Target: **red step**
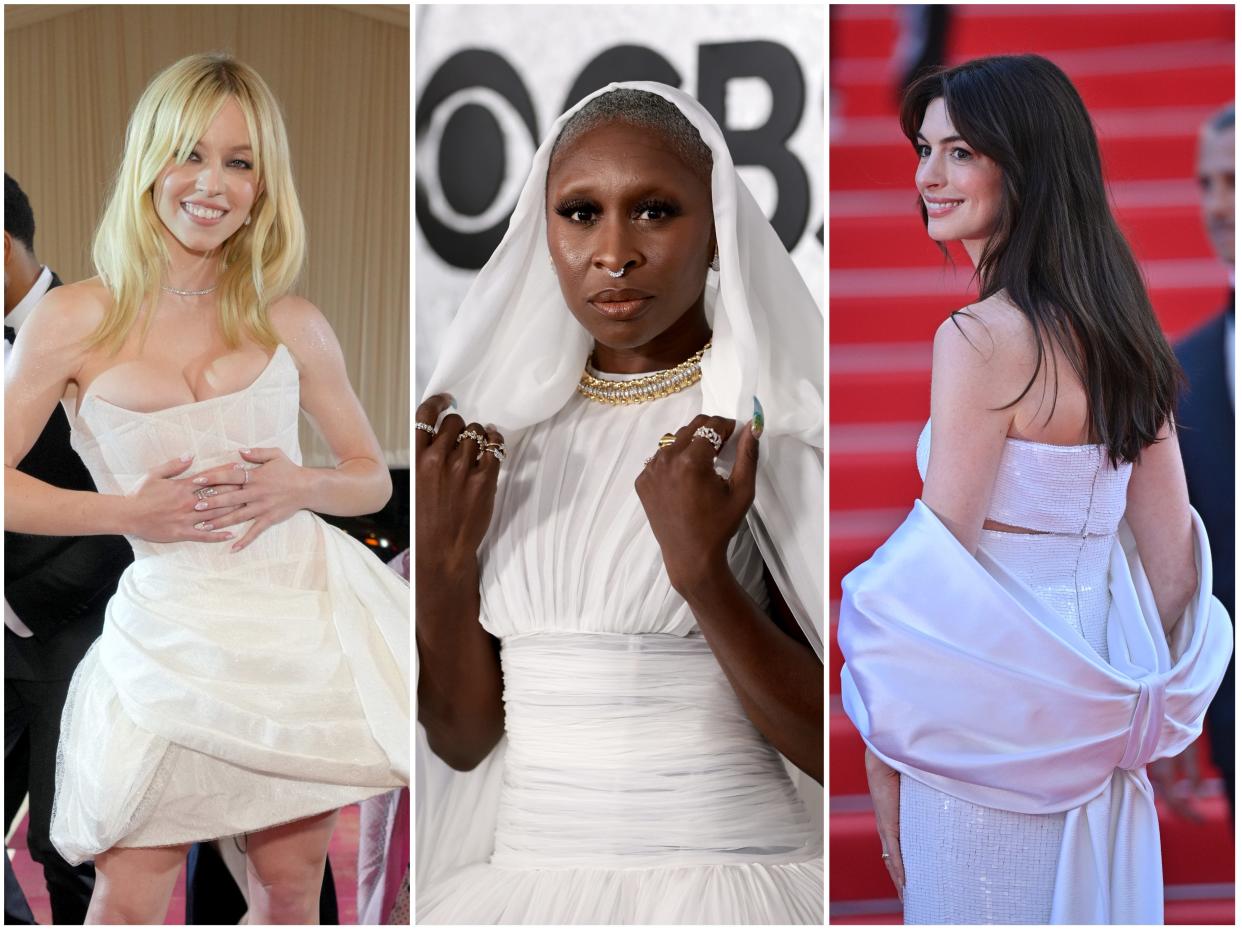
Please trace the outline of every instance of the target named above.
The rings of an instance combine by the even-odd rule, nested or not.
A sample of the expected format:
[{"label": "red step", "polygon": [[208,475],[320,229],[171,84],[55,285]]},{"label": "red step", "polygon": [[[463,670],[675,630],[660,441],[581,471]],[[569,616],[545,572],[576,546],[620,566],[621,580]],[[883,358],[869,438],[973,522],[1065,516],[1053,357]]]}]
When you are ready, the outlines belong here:
[{"label": "red step", "polygon": [[[1146,107],[1186,107],[1201,108],[1205,117],[1231,98],[1233,83],[1232,45],[1223,42],[1207,47],[1195,45],[1186,47],[1188,52],[1202,48],[1205,60],[1199,62],[1162,64],[1159,58],[1129,70],[1107,73],[1091,73],[1074,67],[1074,57],[1082,54],[1047,56],[1066,71],[1090,112],[1135,106],[1136,102],[1135,86],[1142,86],[1141,104]],[[851,62],[841,62],[834,66],[834,76],[841,75],[834,83],[838,119],[844,118],[847,126],[851,119],[884,116],[897,121],[897,107],[894,87],[896,80],[889,67],[879,67],[872,61],[858,62],[857,79],[851,80]],[[1141,56],[1146,50],[1137,47],[1134,52]],[[1153,47],[1154,54],[1168,47]],[[953,65],[965,59],[955,59]]]},{"label": "red step", "polygon": [[[1165,901],[1165,925],[1234,925],[1234,899],[1206,899],[1185,901]],[[836,914],[830,904],[829,916],[831,925],[900,925],[903,920],[901,912],[855,913]]]},{"label": "red step", "polygon": [[1235,903],[1233,899],[1212,899],[1177,901],[1165,901],[1165,925],[1234,925]]},{"label": "red step", "polygon": [[833,913],[830,905],[830,925],[900,925],[904,921],[901,913],[886,912],[874,914],[850,915],[840,916]]},{"label": "red step", "polygon": [[[1099,47],[1213,39],[1233,39],[1233,7],[1228,5],[1102,6],[1063,6],[1050,8],[1043,5],[983,6],[957,5],[951,28],[949,54],[954,59],[996,54],[1005,51],[1092,49]],[[859,6],[834,7],[830,20],[832,52],[843,58],[886,58],[891,55],[898,35],[898,21],[893,7]]]},{"label": "red step", "polygon": [[1105,44],[1112,46],[1175,42],[1200,39],[1233,39],[1233,7],[1221,5],[1149,7],[1063,7],[1050,9],[1045,6],[1036,5],[1025,9],[1013,6],[957,7],[962,14],[955,21],[950,33],[949,54],[955,58],[971,58],[1006,51],[1093,49]]},{"label": "red step", "polygon": [[921,495],[922,482],[916,469],[914,443],[905,452],[879,451],[871,453],[843,454],[830,452],[830,510],[836,512],[852,508],[887,509],[909,506]]},{"label": "red step", "polygon": [[910,506],[890,510],[829,512],[829,598],[840,598],[840,581],[850,571],[870,557],[878,547],[901,523],[909,512]]},{"label": "red step", "polygon": [[869,423],[888,419],[904,421],[922,421],[928,417],[930,400],[930,375],[929,371],[899,372],[861,372],[833,373],[830,364],[829,380],[832,423]]}]

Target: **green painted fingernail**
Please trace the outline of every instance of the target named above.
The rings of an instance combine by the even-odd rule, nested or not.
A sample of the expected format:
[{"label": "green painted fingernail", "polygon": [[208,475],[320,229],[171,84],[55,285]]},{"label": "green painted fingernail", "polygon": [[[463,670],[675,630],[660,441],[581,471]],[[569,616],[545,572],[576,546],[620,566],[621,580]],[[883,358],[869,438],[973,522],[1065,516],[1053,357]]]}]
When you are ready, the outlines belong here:
[{"label": "green painted fingernail", "polygon": [[752,433],[758,438],[763,432],[765,422],[763,408],[760,401],[757,396],[753,396],[754,408],[754,412],[751,424]]}]

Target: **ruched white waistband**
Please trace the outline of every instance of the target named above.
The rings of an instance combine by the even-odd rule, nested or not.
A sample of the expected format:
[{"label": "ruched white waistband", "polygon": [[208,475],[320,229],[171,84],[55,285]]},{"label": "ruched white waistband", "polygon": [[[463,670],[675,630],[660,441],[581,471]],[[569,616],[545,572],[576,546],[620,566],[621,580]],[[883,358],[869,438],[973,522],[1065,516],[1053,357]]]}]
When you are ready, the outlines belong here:
[{"label": "ruched white waistband", "polygon": [[750,722],[702,636],[587,634],[530,634],[504,639],[502,648],[508,745],[493,864],[515,868],[618,866],[788,861],[818,853],[817,836],[778,755]]}]

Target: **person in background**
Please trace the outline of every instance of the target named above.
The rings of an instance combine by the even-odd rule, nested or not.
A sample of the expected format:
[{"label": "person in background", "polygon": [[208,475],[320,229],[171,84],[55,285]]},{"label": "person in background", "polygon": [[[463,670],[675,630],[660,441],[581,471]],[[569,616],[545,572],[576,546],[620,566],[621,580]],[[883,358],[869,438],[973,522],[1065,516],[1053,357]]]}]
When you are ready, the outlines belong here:
[{"label": "person in background", "polygon": [[[1230,286],[1226,305],[1220,312],[1174,347],[1187,379],[1188,388],[1178,408],[1179,439],[1191,503],[1204,520],[1213,556],[1213,592],[1234,618],[1235,552],[1235,504],[1231,477],[1235,475],[1234,422],[1234,107],[1231,102],[1212,115],[1200,130],[1196,169],[1205,233],[1219,259],[1228,266]],[[1234,665],[1231,659],[1224,681],[1208,710],[1205,725],[1213,761],[1222,776],[1231,816],[1234,809]],[[1198,785],[1197,742],[1176,759],[1168,760],[1152,773],[1156,787],[1173,808],[1189,818],[1199,818],[1172,788],[1180,765],[1193,791]]]},{"label": "person in background", "polygon": [[[105,607],[133,553],[127,542],[119,536],[47,536],[5,532],[5,828],[11,827],[25,796],[29,795],[28,847],[31,857],[42,865],[54,921],[58,924],[82,924],[93,889],[95,873],[92,863],[71,867],[52,846],[49,835],[61,714],[72,672],[102,629]],[[53,271],[39,262],[34,249],[35,220],[30,202],[18,183],[6,173],[4,247],[5,275],[5,359],[30,312],[47,292],[62,284]],[[96,489],[82,461],[69,445],[69,423],[58,405],[18,470],[63,488],[92,491]],[[6,859],[5,924],[35,922]]]}]

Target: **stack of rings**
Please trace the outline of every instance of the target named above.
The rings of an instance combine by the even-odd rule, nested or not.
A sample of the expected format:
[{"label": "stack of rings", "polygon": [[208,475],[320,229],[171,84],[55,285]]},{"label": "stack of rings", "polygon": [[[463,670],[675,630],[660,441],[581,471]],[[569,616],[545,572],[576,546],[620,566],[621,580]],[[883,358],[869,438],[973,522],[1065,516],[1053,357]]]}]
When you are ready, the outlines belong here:
[{"label": "stack of rings", "polygon": [[219,494],[218,490],[213,487],[206,487],[204,488],[196,489],[194,493],[197,498],[201,501],[206,501],[207,498],[215,496]]},{"label": "stack of rings", "polygon": [[[724,439],[716,430],[707,426],[701,426],[694,431],[691,440],[702,439],[710,443],[713,447],[714,451],[718,453],[723,445]],[[672,433],[666,433],[658,440],[658,448],[662,449],[672,445],[676,442],[676,435]],[[658,449],[656,454],[652,454],[644,459],[644,467],[652,462],[659,451]]]},{"label": "stack of rings", "polygon": [[478,453],[476,457],[476,462],[482,459],[484,453],[491,453],[500,463],[505,459],[506,451],[504,444],[490,441],[483,435],[473,430],[468,429],[461,432],[456,439],[459,444],[463,439],[471,439],[478,445]]}]

